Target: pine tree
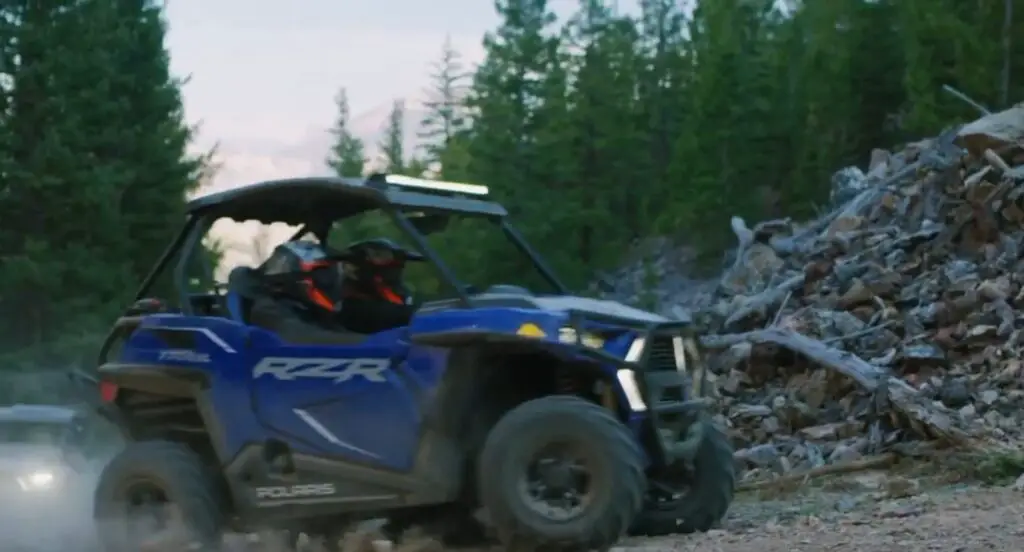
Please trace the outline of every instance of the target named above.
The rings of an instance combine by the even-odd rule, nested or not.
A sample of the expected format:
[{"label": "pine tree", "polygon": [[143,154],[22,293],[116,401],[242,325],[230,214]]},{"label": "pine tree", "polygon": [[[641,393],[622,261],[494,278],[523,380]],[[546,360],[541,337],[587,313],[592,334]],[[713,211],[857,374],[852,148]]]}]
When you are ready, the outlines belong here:
[{"label": "pine tree", "polygon": [[999,96],[1002,48],[998,39],[1003,7],[1000,2],[983,3],[976,6],[952,0],[940,0],[930,3],[919,0],[898,2],[899,20],[903,39],[902,48],[906,61],[904,81],[907,95],[904,123],[911,133],[917,135],[937,132],[947,125],[976,115],[972,108],[961,102],[953,100],[942,91],[942,85],[951,85],[984,104],[997,105]]},{"label": "pine tree", "polygon": [[[3,3],[0,7],[0,84],[0,111],[0,206],[11,201],[13,191],[10,178],[14,169],[12,154],[12,143],[11,122],[9,116],[13,98],[11,83],[18,65],[17,60],[17,39],[19,32],[16,17],[17,13],[13,6]],[[0,259],[17,253],[21,246],[23,232],[12,224],[5,224],[0,229]]]},{"label": "pine tree", "polygon": [[165,46],[166,23],[163,17],[163,3],[153,0],[111,3],[103,0],[92,0],[98,13],[109,7],[115,28],[108,32],[106,50],[112,53],[114,71],[118,77],[106,92],[110,98],[119,98],[106,120],[108,127],[120,129],[119,136],[112,141],[120,144],[119,149],[104,150],[105,161],[113,166],[120,164],[131,174],[130,180],[120,191],[120,206],[125,232],[131,236],[129,254],[137,282],[145,277],[170,239],[180,228],[188,193],[195,191],[208,170],[212,152],[197,155],[190,151],[194,131],[185,119],[181,90],[183,81],[171,75],[168,52]]},{"label": "pine tree", "polygon": [[350,113],[346,90],[342,87],[336,95],[335,100],[337,115],[333,126],[330,131],[334,139],[326,163],[337,175],[350,177],[362,175],[365,169],[366,161],[365,149],[362,140],[352,135],[349,129]]},{"label": "pine tree", "polygon": [[183,122],[178,83],[170,77],[160,8],[149,2],[59,1],[43,4],[26,0],[5,3],[19,21],[14,31],[16,53],[7,121],[10,168],[6,179],[10,193],[0,205],[7,227],[17,229],[22,239],[3,244],[8,261],[0,278],[6,292],[3,308],[21,312],[18,323],[5,329],[4,338],[21,346],[65,337],[69,327],[78,331],[108,323],[181,225],[186,197],[202,170],[204,158],[186,154],[191,129]]},{"label": "pine tree", "polygon": [[644,194],[635,194],[629,201],[629,211],[642,213],[647,219],[648,226],[655,225],[655,231],[675,231],[684,225],[680,219],[682,210],[676,207],[672,199],[678,195],[676,188],[687,173],[673,174],[669,170],[680,166],[672,164],[676,142],[681,137],[695,135],[694,128],[686,123],[691,107],[687,89],[693,73],[693,57],[684,31],[686,20],[679,3],[674,0],[640,0],[641,12],[637,22],[637,62],[636,127],[644,129],[640,157],[648,175],[643,179],[649,183]]},{"label": "pine tree", "polygon": [[[475,73],[467,104],[473,116],[470,139],[466,145],[469,179],[489,185],[496,199],[504,203],[527,238],[544,249],[560,247],[565,243],[555,219],[570,216],[562,209],[573,209],[570,202],[562,203],[558,190],[573,174],[566,162],[569,155],[566,128],[566,106],[567,76],[559,54],[560,40],[551,30],[555,20],[545,0],[500,0],[495,3],[501,22],[497,30],[486,35],[484,41],[486,57]],[[508,243],[499,235],[475,235],[468,231],[461,238],[473,256],[472,269],[481,274],[472,281],[502,281],[495,275],[528,274],[519,257],[510,253]]]},{"label": "pine tree", "polygon": [[122,294],[131,281],[131,266],[117,198],[132,174],[122,168],[95,159],[109,143],[104,119],[114,108],[112,98],[99,95],[116,77],[111,59],[104,53],[100,32],[116,30],[109,12],[98,18],[93,5],[71,2],[44,5],[28,1],[5,4],[19,20],[15,33],[17,61],[11,71],[13,79],[7,122],[11,165],[6,184],[8,193],[0,205],[6,228],[16,231],[20,238],[5,245],[3,311],[20,313],[17,318],[2,318],[5,344],[30,345],[56,338],[73,322],[82,322],[82,312],[87,308],[100,309]]},{"label": "pine tree", "polygon": [[685,18],[676,0],[640,0],[641,15],[638,19],[638,55],[645,61],[637,67],[639,120],[641,126],[648,129],[647,154],[651,163],[652,178],[664,182],[670,164],[674,139],[681,133],[690,131],[683,127],[685,94],[680,94],[690,79],[692,62],[686,58],[687,44],[684,33]]},{"label": "pine tree", "polygon": [[465,129],[466,117],[463,103],[469,74],[464,70],[459,53],[454,48],[448,36],[443,45],[440,59],[433,65],[430,77],[432,84],[427,92],[428,98],[424,105],[427,111],[422,121],[419,136],[424,142],[427,163],[437,163],[443,167],[447,152],[456,138]]},{"label": "pine tree", "polygon": [[496,8],[502,21],[498,29],[484,37],[485,60],[476,71],[467,103],[473,114],[473,139],[469,145],[470,171],[475,180],[488,183],[505,201],[516,204],[511,198],[530,190],[541,170],[536,164],[541,156],[534,140],[534,131],[546,123],[538,116],[539,107],[543,104],[546,93],[545,89],[553,69],[557,69],[557,40],[548,34],[549,27],[556,21],[545,0],[497,0]]},{"label": "pine tree", "polygon": [[[618,260],[618,253],[629,240],[639,235],[642,216],[632,198],[643,195],[650,182],[645,179],[640,155],[643,145],[642,136],[636,125],[635,91],[637,86],[636,30],[631,20],[614,16],[603,0],[584,0],[568,28],[573,48],[581,52],[572,62],[574,85],[569,95],[570,110],[568,126],[572,129],[570,148],[574,174],[572,183],[561,192],[581,207],[575,221],[566,228],[566,233],[575,236],[577,259],[588,274],[595,268]],[[624,187],[622,182],[634,182],[634,186]],[[617,220],[626,224],[611,224]]]},{"label": "pine tree", "polygon": [[383,130],[384,136],[379,145],[384,161],[384,171],[391,174],[405,174],[407,168],[405,155],[404,134],[405,105],[403,100],[395,100],[386,124]]},{"label": "pine tree", "polygon": [[425,159],[415,156],[407,160],[404,170],[404,174],[414,177],[421,178],[427,176],[426,174],[430,168],[429,164]]},{"label": "pine tree", "polygon": [[772,182],[775,141],[771,103],[778,101],[776,65],[771,47],[773,32],[769,15],[773,4],[770,0],[702,0],[697,3],[688,27],[687,56],[693,61],[685,85],[682,128],[675,141],[668,179],[671,186],[670,201],[676,224],[701,233],[703,243],[713,247],[723,244],[715,237],[726,238],[729,229],[724,223],[732,215],[763,217],[761,195],[755,186]]},{"label": "pine tree", "polygon": [[853,33],[849,46],[851,50],[850,63],[850,73],[857,76],[854,93],[856,115],[851,115],[857,128],[855,132],[856,142],[852,144],[846,164],[862,162],[866,153],[877,147],[898,143],[913,138],[904,134],[897,123],[898,117],[906,102],[906,94],[903,85],[905,70],[905,58],[901,46],[898,0],[881,0],[876,2],[858,2],[854,7],[851,29]]}]

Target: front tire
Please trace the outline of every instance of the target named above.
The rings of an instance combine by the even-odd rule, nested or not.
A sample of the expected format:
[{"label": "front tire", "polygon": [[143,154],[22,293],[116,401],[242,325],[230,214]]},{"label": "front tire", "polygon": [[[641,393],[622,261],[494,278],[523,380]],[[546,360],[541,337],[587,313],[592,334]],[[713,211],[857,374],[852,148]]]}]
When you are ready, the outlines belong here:
[{"label": "front tire", "polygon": [[[642,507],[646,486],[643,470],[644,456],[629,430],[607,410],[593,403],[571,396],[551,396],[525,402],[506,413],[492,429],[485,442],[478,466],[478,486],[480,499],[500,540],[513,548],[606,549],[620,540]],[[557,457],[575,459],[559,461]]]},{"label": "front tire", "polygon": [[692,473],[681,469],[651,476],[651,487],[664,487],[670,490],[686,487],[687,491],[670,500],[658,501],[654,491],[649,496],[643,512],[639,514],[630,530],[630,535],[656,536],[705,532],[715,527],[725,516],[733,499],[736,475],[732,446],[724,432],[704,415],[696,423],[704,424],[703,437],[694,460]]},{"label": "front tire", "polygon": [[170,541],[187,546],[198,544],[201,550],[215,550],[219,548],[225,517],[223,495],[215,477],[208,470],[199,456],[183,444],[166,441],[144,441],[131,443],[108,464],[101,474],[94,497],[94,515],[99,540],[104,550],[111,552],[135,552]]}]

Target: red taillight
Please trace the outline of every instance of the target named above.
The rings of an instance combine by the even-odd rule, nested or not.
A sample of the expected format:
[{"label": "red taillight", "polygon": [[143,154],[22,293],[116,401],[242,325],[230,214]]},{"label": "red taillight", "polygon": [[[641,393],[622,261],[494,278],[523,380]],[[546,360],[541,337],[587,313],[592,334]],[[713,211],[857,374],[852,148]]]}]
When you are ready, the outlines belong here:
[{"label": "red taillight", "polygon": [[111,403],[116,400],[118,392],[118,386],[112,382],[106,381],[100,381],[99,386],[100,397],[103,403]]}]

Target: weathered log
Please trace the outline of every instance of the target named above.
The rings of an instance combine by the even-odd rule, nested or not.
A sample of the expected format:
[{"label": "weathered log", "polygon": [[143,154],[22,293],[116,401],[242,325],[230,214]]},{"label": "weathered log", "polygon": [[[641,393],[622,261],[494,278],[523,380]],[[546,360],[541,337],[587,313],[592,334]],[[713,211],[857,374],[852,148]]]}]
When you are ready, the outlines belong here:
[{"label": "weathered log", "polygon": [[972,434],[965,423],[951,410],[924,397],[913,387],[903,380],[891,375],[889,371],[868,363],[856,355],[828,345],[823,342],[785,328],[769,328],[743,333],[701,337],[701,345],[707,348],[724,348],[743,341],[755,344],[771,344],[802,355],[822,367],[834,371],[851,379],[866,391],[876,394],[876,402],[887,403],[891,409],[892,421],[926,438],[938,439],[957,447],[970,447],[976,445],[985,436]]},{"label": "weathered log", "polygon": [[803,285],[805,277],[802,273],[790,278],[779,285],[746,299],[741,307],[733,312],[725,322],[724,326],[728,329],[733,329],[752,318],[767,318],[768,312],[777,308],[782,304],[786,297]]},{"label": "weathered log", "polygon": [[883,454],[840,464],[834,464],[819,466],[805,471],[787,474],[774,479],[744,483],[737,486],[739,492],[757,490],[797,483],[825,476],[852,473],[869,470],[885,468],[894,464],[897,458],[895,454]]}]

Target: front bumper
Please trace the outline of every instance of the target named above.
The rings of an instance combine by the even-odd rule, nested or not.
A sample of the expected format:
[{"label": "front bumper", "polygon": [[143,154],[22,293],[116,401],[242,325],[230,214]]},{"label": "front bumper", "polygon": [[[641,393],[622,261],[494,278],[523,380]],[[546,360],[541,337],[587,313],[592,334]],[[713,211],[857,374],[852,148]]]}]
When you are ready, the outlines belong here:
[{"label": "front bumper", "polygon": [[91,527],[86,523],[91,520],[90,510],[80,503],[80,498],[63,491],[55,491],[47,493],[28,493],[19,491],[7,495],[6,488],[0,495],[3,499],[0,505],[0,532],[4,546],[0,547],[5,552],[13,552],[19,550],[85,550],[89,548],[84,540],[90,535]]},{"label": "front bumper", "polygon": [[636,337],[624,358],[578,343],[576,347],[580,354],[616,368],[624,397],[633,415],[640,415],[640,438],[655,466],[664,466],[680,462],[691,463],[703,438],[704,423],[697,423],[707,410],[708,403],[704,397],[707,374],[699,344],[688,321],[646,322],[625,318],[570,310],[568,325],[574,329],[577,336],[584,335],[598,327],[624,329],[634,333]]}]

